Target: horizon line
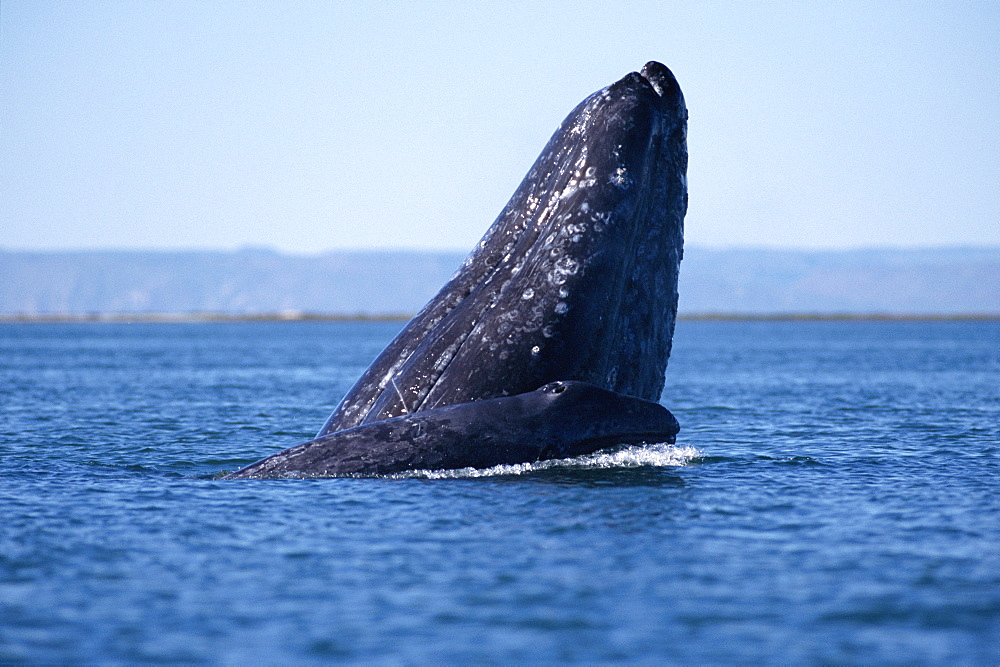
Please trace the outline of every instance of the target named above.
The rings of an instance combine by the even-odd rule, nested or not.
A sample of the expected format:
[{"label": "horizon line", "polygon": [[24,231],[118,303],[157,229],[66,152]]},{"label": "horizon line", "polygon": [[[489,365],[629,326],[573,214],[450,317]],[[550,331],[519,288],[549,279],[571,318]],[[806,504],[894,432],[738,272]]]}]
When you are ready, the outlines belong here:
[{"label": "horizon line", "polygon": [[[428,254],[467,254],[472,251],[467,248],[397,246],[343,246],[311,251],[288,250],[266,245],[249,244],[236,247],[215,246],[167,247],[142,246],[130,247],[125,246],[48,248],[32,248],[0,246],[0,253],[17,254],[147,253],[160,254],[264,254],[305,257],[313,257],[338,253],[366,254],[383,253]],[[816,246],[757,244],[738,244],[728,245],[694,243],[686,244],[685,248],[709,251],[804,252],[843,253],[873,251],[950,251],[961,250],[984,251],[1000,251],[1000,244],[922,244],[918,245],[896,244],[877,244],[842,246]]]},{"label": "horizon line", "polygon": [[[324,313],[290,310],[288,311],[252,313],[231,313],[202,311],[180,312],[97,312],[76,314],[64,313],[40,314],[0,313],[0,324],[75,323],[108,323],[129,324],[164,323],[287,322],[406,322],[415,315],[404,313]],[[940,314],[928,313],[856,313],[762,312],[758,313],[720,312],[678,312],[677,319],[687,321],[714,321],[718,322],[745,321],[891,321],[907,322],[928,321],[938,322],[959,321],[1000,321],[1000,312]]]}]

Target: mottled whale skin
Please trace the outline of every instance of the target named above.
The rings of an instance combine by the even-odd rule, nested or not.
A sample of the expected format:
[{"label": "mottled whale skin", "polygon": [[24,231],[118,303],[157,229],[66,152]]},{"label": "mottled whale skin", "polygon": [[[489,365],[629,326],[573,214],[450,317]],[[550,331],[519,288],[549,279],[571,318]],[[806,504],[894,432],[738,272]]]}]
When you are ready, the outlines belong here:
[{"label": "mottled whale skin", "polygon": [[673,442],[679,427],[673,415],[660,404],[612,392],[584,382],[553,382],[534,391],[513,396],[447,406],[370,423],[329,434],[291,448],[230,474],[227,479],[393,475],[412,470],[444,470],[470,467],[480,468],[586,455],[611,445],[645,442]]},{"label": "mottled whale skin", "polygon": [[683,220],[687,206],[686,106],[676,79],[664,65],[652,62],[583,100],[562,123],[493,225],[449,282],[396,337],[353,386],[319,432],[318,436],[364,424],[438,407],[524,393],[556,380],[584,381],[615,392],[654,401],[660,399],[673,333],[678,299],[677,282],[683,243]]},{"label": "mottled whale skin", "polygon": [[583,100],[562,123],[493,225],[449,282],[393,340],[345,396],[314,439],[230,474],[229,479],[393,474],[413,469],[476,468],[585,454],[610,445],[637,442],[672,442],[679,428],[671,413],[656,403],[662,391],[676,317],[678,272],[683,250],[683,221],[687,206],[686,105],[677,81],[665,66],[652,62]]}]

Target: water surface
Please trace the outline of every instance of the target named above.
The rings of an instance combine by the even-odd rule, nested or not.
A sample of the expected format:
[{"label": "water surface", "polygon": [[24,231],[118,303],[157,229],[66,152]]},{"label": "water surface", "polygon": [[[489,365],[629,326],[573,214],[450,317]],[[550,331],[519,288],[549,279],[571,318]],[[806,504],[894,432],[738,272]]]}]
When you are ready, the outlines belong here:
[{"label": "water surface", "polygon": [[662,401],[682,422],[677,447],[638,448],[555,464],[398,479],[219,481],[216,476],[313,436],[341,396],[402,324],[396,323],[32,324],[0,325],[0,662],[289,662],[372,661],[996,663],[1000,658],[1000,322],[703,322],[681,321]]}]

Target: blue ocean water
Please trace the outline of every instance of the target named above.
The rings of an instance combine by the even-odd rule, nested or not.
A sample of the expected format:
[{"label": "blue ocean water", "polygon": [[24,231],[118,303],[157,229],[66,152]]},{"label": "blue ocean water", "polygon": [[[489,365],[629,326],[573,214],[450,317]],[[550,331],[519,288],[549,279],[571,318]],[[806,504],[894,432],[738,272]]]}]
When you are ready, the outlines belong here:
[{"label": "blue ocean water", "polygon": [[223,482],[216,476],[313,436],[338,399],[401,325],[397,323],[24,324],[0,327],[0,662],[566,662],[997,663],[1000,649],[1000,322],[720,322],[680,321],[663,400],[683,425],[676,447],[655,446],[554,464],[401,479],[344,479]]}]

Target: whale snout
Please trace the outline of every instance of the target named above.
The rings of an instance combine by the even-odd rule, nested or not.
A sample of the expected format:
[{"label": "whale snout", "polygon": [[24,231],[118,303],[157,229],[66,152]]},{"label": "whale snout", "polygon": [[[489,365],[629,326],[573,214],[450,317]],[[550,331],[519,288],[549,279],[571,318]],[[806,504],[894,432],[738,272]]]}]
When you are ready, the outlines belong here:
[{"label": "whale snout", "polygon": [[659,97],[669,100],[674,100],[682,95],[678,82],[667,66],[655,61],[650,61],[643,66],[639,73],[641,77],[647,81]]},{"label": "whale snout", "polygon": [[680,92],[680,88],[674,75],[667,66],[657,62],[655,60],[651,60],[640,69],[638,74],[649,83],[660,97],[665,97],[668,95],[675,95]]}]

